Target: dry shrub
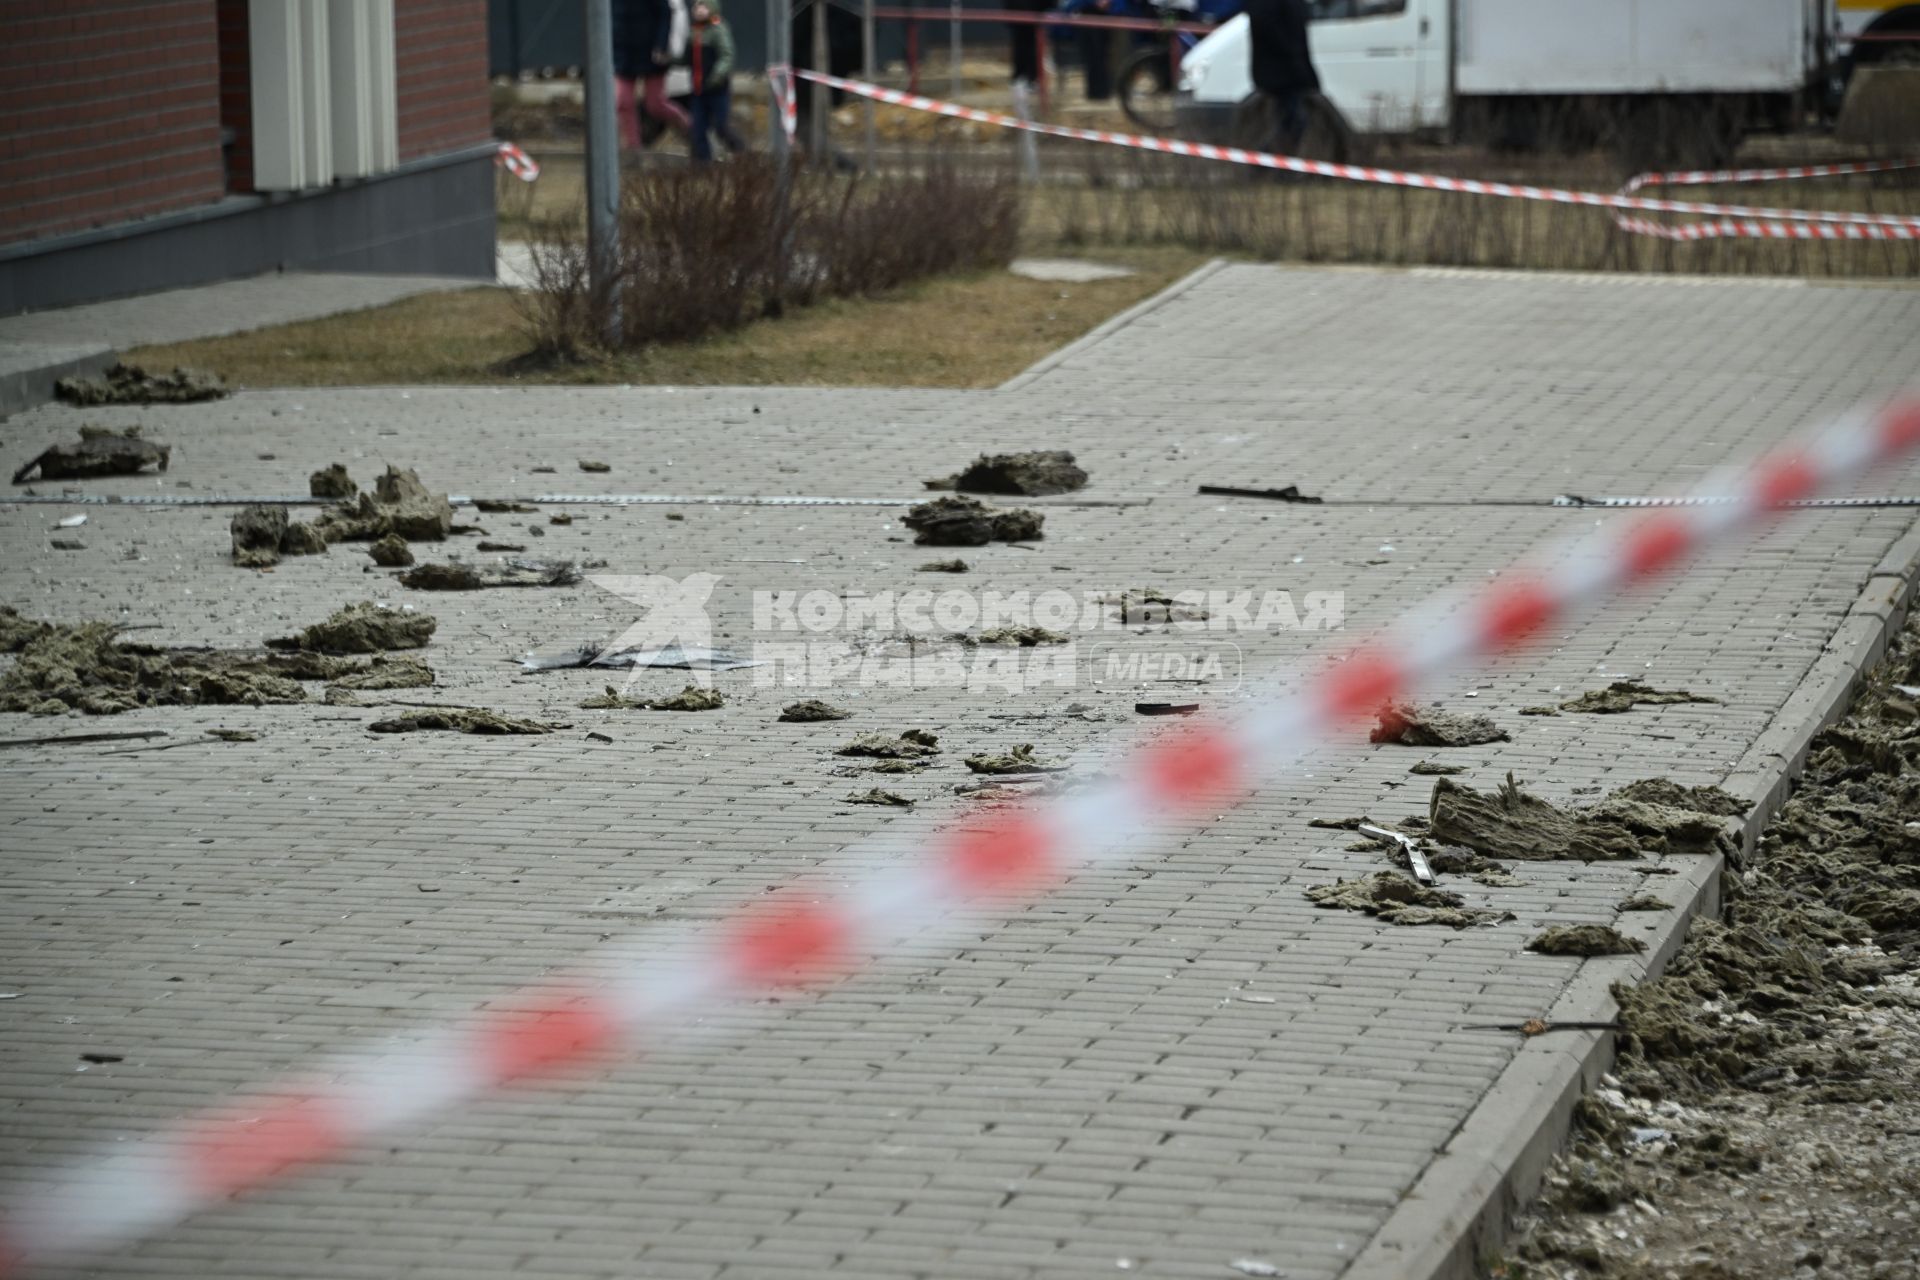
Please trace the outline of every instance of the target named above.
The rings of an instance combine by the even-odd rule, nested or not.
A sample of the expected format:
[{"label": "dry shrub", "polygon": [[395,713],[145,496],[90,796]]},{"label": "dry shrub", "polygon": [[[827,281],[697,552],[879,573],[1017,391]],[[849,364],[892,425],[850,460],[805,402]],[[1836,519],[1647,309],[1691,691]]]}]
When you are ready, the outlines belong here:
[{"label": "dry shrub", "polygon": [[1006,266],[1014,254],[1021,224],[1017,184],[1005,173],[959,175],[950,165],[934,163],[919,171],[872,176],[796,168],[784,193],[779,172],[768,159],[743,155],[724,165],[636,174],[625,185],[620,213],[620,250],[608,280],[596,287],[576,221],[547,224],[533,239],[534,287],[520,305],[536,358],[571,361],[591,358],[603,351],[608,307],[618,299],[624,348],[698,340],[823,298],[870,295],[942,273]]}]

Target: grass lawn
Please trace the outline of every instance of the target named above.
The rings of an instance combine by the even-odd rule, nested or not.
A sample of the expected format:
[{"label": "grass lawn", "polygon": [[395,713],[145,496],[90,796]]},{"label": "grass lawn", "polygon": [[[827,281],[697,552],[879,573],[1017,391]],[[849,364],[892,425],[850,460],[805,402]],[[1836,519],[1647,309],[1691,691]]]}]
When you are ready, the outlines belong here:
[{"label": "grass lawn", "polygon": [[876,386],[976,388],[993,386],[1200,265],[1208,255],[1176,248],[1115,248],[1088,255],[1098,261],[1131,267],[1136,275],[1084,284],[1049,283],[998,272],[930,281],[878,298],[831,301],[696,344],[659,347],[603,363],[531,371],[501,367],[529,348],[510,290],[486,288],[418,296],[388,306],[225,337],[137,349],[124,358],[149,367],[189,366],[214,370],[235,384],[252,387],[325,385],[634,383],[638,384]]}]

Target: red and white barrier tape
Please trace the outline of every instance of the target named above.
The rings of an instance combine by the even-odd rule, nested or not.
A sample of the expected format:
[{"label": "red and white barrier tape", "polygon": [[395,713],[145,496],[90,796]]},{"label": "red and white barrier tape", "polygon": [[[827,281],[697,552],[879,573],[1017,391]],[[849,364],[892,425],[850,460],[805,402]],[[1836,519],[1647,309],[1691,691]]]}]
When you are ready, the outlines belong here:
[{"label": "red and white barrier tape", "polygon": [[521,180],[531,183],[540,176],[540,166],[522,148],[513,143],[503,141],[499,145],[496,155],[496,163]]},{"label": "red and white barrier tape", "polygon": [[797,90],[793,68],[786,64],[768,64],[766,71],[771,98],[777,105],[783,130],[790,146],[795,139],[797,132]]},{"label": "red and white barrier tape", "polygon": [[1772,208],[1691,202],[1461,178],[1322,161],[1204,143],[1020,120],[1016,117],[817,72],[799,70],[797,77],[890,104],[1042,135],[1366,183],[1620,210],[1681,213],[1738,220],[1740,229],[1726,234],[1774,235],[1771,231],[1746,229],[1776,222],[1809,223],[1826,229],[1805,233],[1819,238],[1920,240],[1920,216]]},{"label": "red and white barrier tape", "polygon": [[1920,448],[1920,393],[1872,413],[1855,414],[1801,448],[1782,451],[1751,469],[1723,503],[1657,510],[1590,541],[1590,553],[1508,573],[1471,600],[1431,603],[1286,694],[1256,702],[1248,714],[1224,723],[1186,727],[1115,763],[1112,779],[1049,803],[925,833],[920,855],[830,894],[796,888],[750,907],[677,950],[632,958],[591,979],[559,980],[516,996],[470,1025],[436,1031],[405,1048],[330,1063],[310,1077],[186,1119],[169,1130],[68,1168],[10,1205],[0,1224],[0,1272],[138,1237],[302,1164],[319,1161],[490,1092],[692,1029],[718,998],[744,996],[939,936],[932,927],[1018,892],[1036,891],[1076,870],[1135,856],[1154,827],[1209,816],[1302,752],[1367,723],[1386,699],[1410,696],[1434,677],[1474,659],[1510,651],[1598,598],[1656,576],[1710,543],[1757,523],[1768,514]]},{"label": "red and white barrier tape", "polygon": [[[1615,213],[1615,221],[1622,229],[1638,234],[1679,241],[1693,241],[1730,237],[1789,239],[1909,239],[1915,236],[1892,234],[1877,226],[1848,225],[1840,226],[1799,221],[1774,221],[1725,219],[1676,225]],[[1920,168],[1920,158],[1888,161],[1865,161],[1764,169],[1671,172],[1638,174],[1620,189],[1627,196],[1646,187],[1729,184],[1843,176]]]}]

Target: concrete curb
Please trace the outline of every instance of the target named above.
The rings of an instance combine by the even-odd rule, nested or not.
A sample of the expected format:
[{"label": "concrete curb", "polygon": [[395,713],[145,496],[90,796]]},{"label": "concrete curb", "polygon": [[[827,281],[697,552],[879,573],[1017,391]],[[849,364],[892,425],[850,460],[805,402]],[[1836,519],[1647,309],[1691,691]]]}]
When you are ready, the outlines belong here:
[{"label": "concrete curb", "polygon": [[[1613,1035],[1602,1031],[1547,1034],[1524,1041],[1500,1077],[1346,1270],[1341,1280],[1479,1280],[1484,1262],[1502,1247],[1512,1218],[1536,1193],[1550,1160],[1566,1139],[1577,1099],[1613,1064]],[[1864,671],[1878,661],[1913,601],[1920,560],[1920,523],[1895,541],[1870,575],[1834,636],[1768,727],[1739,760],[1723,787],[1753,805],[1739,830],[1742,849],[1749,851],[1787,796],[1805,761],[1811,739],[1843,714]],[[1671,881],[1672,909],[1643,918],[1645,955],[1585,960],[1546,1016],[1549,1021],[1606,1021],[1618,1014],[1610,986],[1657,976],[1678,952],[1695,915],[1718,916],[1724,858],[1681,860],[1682,873]],[[1630,918],[1615,926],[1635,933]]]},{"label": "concrete curb", "polygon": [[114,362],[115,352],[111,347],[98,344],[30,344],[0,343],[0,419],[51,401],[57,380],[71,376],[90,376],[102,373]]},{"label": "concrete curb", "polygon": [[1100,343],[1113,333],[1185,293],[1230,264],[1228,260],[1217,258],[1209,261],[1159,292],[1112,317],[1080,338],[1052,352],[994,390],[1011,391],[1024,388],[1080,353]]}]

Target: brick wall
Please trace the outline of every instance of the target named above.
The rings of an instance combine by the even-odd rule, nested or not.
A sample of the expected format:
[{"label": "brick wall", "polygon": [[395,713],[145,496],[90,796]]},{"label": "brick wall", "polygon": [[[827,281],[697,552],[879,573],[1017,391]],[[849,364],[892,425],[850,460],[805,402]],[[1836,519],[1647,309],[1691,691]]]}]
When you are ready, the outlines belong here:
[{"label": "brick wall", "polygon": [[[0,244],[32,239],[218,201],[224,192],[215,0],[4,0],[4,33],[0,33],[0,162],[8,173],[5,197],[0,199]],[[483,80],[477,89],[483,118],[487,93]]]},{"label": "brick wall", "polygon": [[402,162],[486,141],[492,134],[488,78],[487,5],[476,0],[395,0],[395,23],[399,157]]}]

